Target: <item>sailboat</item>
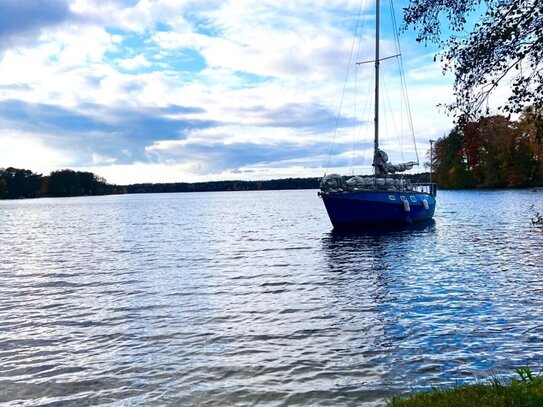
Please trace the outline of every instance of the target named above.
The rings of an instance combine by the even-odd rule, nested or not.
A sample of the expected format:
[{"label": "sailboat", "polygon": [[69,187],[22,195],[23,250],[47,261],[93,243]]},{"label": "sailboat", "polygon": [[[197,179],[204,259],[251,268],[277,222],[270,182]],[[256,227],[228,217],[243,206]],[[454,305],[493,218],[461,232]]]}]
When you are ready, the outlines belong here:
[{"label": "sailboat", "polygon": [[[388,162],[388,154],[380,149],[379,140],[379,77],[381,61],[392,57],[381,58],[379,49],[380,41],[380,0],[376,0],[375,53],[374,67],[375,71],[374,120],[373,176],[365,177],[360,176],[344,177],[337,174],[326,175],[321,179],[319,195],[322,199],[334,228],[345,228],[370,225],[375,226],[382,226],[390,224],[409,224],[422,221],[430,220],[434,215],[436,203],[436,186],[433,182],[413,184],[407,180],[394,178],[393,175],[410,169],[419,164],[418,160],[395,165]],[[400,53],[395,57],[402,57]]]}]

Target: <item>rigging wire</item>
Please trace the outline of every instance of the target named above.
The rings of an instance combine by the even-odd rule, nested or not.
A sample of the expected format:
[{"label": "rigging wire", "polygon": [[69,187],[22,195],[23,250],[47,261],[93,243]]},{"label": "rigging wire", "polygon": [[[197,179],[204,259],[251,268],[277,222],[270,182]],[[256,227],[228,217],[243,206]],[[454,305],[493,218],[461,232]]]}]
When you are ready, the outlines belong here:
[{"label": "rigging wire", "polygon": [[[354,66],[354,101],[353,124],[353,136],[352,155],[351,170],[351,174],[354,175],[355,169],[355,163],[357,156],[357,150],[360,134],[360,128],[357,124],[358,108],[358,66],[359,68],[358,61]],[[359,37],[358,35],[358,43],[355,61],[359,60],[363,34],[364,34],[364,24],[366,16],[367,10],[367,6],[364,9],[364,14],[362,18],[362,24]]]},{"label": "rigging wire", "polygon": [[[368,135],[370,126],[373,122],[371,118],[371,109],[373,105],[374,96],[373,91],[375,80],[375,75],[373,69],[369,75],[369,86],[365,98],[365,102],[360,119],[360,125],[357,132],[353,149],[353,161],[351,165],[353,175],[356,169],[355,162],[360,158],[360,170],[362,173],[365,159],[365,150],[368,143]],[[360,52],[360,48],[362,44],[362,38],[364,33],[363,24],[360,33],[357,54],[357,61],[359,60]],[[362,68],[365,62],[356,62],[355,67],[355,74],[358,75],[358,68]],[[366,17],[368,10],[367,0],[364,8],[363,23],[366,21]],[[363,136],[362,151],[359,150],[360,138],[361,133]],[[355,87],[355,95],[358,95],[358,84]],[[363,127],[362,123],[366,125]],[[365,127],[365,131],[363,131],[364,127]]]},{"label": "rigging wire", "polygon": [[[360,157],[361,163],[360,167],[361,173],[364,165],[365,157],[364,153],[367,143],[367,138],[369,133],[369,129],[371,122],[371,108],[373,104],[373,94],[374,80],[375,78],[373,74],[368,75],[370,79],[368,83],[369,84],[368,89],[366,93],[365,102],[360,119],[360,126],[358,126],[357,133],[356,142],[353,149],[356,155],[355,159],[352,165],[354,173],[355,167],[354,162]],[[364,136],[362,146],[362,151],[361,155],[359,149],[361,134]]]},{"label": "rigging wire", "polygon": [[364,1],[365,0],[361,0],[356,23],[355,31],[355,35],[353,38],[349,59],[349,61],[345,77],[342,94],[339,107],[334,130],[333,138],[331,143],[326,172],[327,173],[330,166],[331,157],[332,155],[338,128],[341,111],[343,105],[348,77],[350,72],[353,54],[357,36],[358,29],[360,25],[360,15],[361,17]]},{"label": "rigging wire", "polygon": [[[380,134],[389,134],[388,127],[388,113],[386,107],[387,107],[385,103],[382,103],[382,120],[379,122],[382,124],[383,130]],[[380,90],[381,88],[380,96],[383,100],[386,93],[386,87],[383,75],[380,75]],[[390,145],[388,138],[380,137],[380,147],[385,147],[386,151]],[[379,69],[381,72],[381,65]],[[385,99],[383,102],[387,101]]]},{"label": "rigging wire", "polygon": [[401,56],[401,49],[399,37],[399,31],[397,25],[393,0],[389,1],[391,11],[393,28],[396,49],[398,54],[400,55],[397,59],[400,76],[401,85],[402,101],[404,100],[406,104],[407,115],[408,123],[415,151],[417,164],[419,162],[419,158],[412,119],[411,111],[407,89],[406,81],[405,77],[405,73]]},{"label": "rigging wire", "polygon": [[[361,124],[365,122],[365,132],[362,131],[362,125],[357,127],[358,105],[358,77],[357,64],[355,64],[354,83],[354,99],[353,122],[351,173],[354,174],[355,170],[355,162],[360,154],[361,156],[361,170],[363,170],[365,158],[365,152],[371,121],[370,114],[371,102],[375,102],[371,89],[375,82],[375,72],[372,73],[369,87],[365,105],[362,110]],[[407,115],[407,121],[414,147],[417,163],[419,162],[419,158],[414,131],[403,63],[401,56],[401,50],[393,0],[390,0],[390,5],[391,17],[394,33],[394,40],[396,55],[384,59],[396,57],[400,80],[400,131],[399,133],[395,122],[392,123],[399,143],[402,160],[404,160],[403,141],[401,134],[403,131],[404,115],[404,102]],[[356,22],[355,33],[351,46],[349,61],[345,75],[342,93],[341,97],[328,159],[325,175],[330,168],[331,159],[336,141],[341,113],[345,99],[348,79],[351,72],[351,67],[355,50],[355,46],[358,38],[358,45],[356,51],[356,60],[360,53],[362,40],[364,24],[368,7],[367,0],[361,0]],[[389,111],[387,113],[385,102],[383,110],[385,117],[389,112],[393,118],[392,106],[386,85],[383,80],[383,75],[381,75],[380,84],[384,90],[384,95],[388,104]],[[362,132],[364,136],[361,155],[359,150],[360,138]],[[388,124],[388,120],[384,120],[385,126]],[[365,11],[361,20],[362,10]],[[367,111],[367,115],[363,114]]]},{"label": "rigging wire", "polygon": [[[373,91],[375,80],[375,76],[372,70],[366,96],[366,100],[365,113],[362,117],[365,119],[365,123],[364,140],[362,145],[361,166],[361,171],[362,173],[365,162],[365,156],[364,152],[368,143],[368,136],[370,132],[370,128],[372,123],[371,116],[372,114],[371,110],[373,103],[374,95]],[[362,132],[362,126],[361,129]]]},{"label": "rigging wire", "polygon": [[[383,110],[386,116],[387,112],[386,108],[388,107],[391,119],[390,122],[392,123],[393,131],[392,133],[395,134],[397,143],[399,144],[402,161],[405,161],[404,157],[403,144],[401,134],[401,126],[399,132],[394,119],[394,113],[392,108],[392,104],[390,100],[389,92],[384,79],[381,79],[381,87],[383,90],[384,106]],[[385,117],[385,124],[388,135],[388,121]],[[384,78],[384,74],[379,77]]]},{"label": "rigging wire", "polygon": [[[356,126],[357,120],[357,95],[358,93],[357,88],[358,70],[355,64],[354,71],[354,96],[353,119],[353,129],[352,152],[351,171],[351,175],[354,175],[354,165],[356,153],[356,142],[357,124]],[[357,61],[360,49],[360,45],[361,41],[359,40],[358,44],[357,55]]]}]

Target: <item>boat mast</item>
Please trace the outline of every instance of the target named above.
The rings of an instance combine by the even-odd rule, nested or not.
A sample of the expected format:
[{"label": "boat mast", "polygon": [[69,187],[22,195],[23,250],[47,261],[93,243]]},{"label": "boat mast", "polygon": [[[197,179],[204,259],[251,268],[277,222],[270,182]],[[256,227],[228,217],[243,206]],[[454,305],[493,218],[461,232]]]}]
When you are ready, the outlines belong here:
[{"label": "boat mast", "polygon": [[379,65],[380,61],[379,60],[380,26],[380,0],[376,0],[376,31],[375,54],[375,107],[374,130],[374,160],[373,158],[374,173],[376,174],[377,170],[376,165],[378,161],[379,137]]}]

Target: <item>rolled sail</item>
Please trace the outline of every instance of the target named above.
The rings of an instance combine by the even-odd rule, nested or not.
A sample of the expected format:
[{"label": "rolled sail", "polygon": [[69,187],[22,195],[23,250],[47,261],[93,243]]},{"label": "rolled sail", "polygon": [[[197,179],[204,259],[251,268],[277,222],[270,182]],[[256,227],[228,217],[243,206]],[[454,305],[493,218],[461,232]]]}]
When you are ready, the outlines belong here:
[{"label": "rolled sail", "polygon": [[412,169],[414,165],[418,165],[418,163],[416,162],[411,161],[411,162],[397,164],[393,164],[387,163],[387,169],[389,173],[401,172]]},{"label": "rolled sail", "polygon": [[376,172],[376,176],[381,177],[386,177],[387,174],[393,174],[397,172],[401,172],[406,171],[412,169],[414,165],[418,165],[418,162],[411,161],[406,163],[392,164],[388,162],[388,154],[382,150],[378,150],[378,152],[374,158],[374,165]]}]

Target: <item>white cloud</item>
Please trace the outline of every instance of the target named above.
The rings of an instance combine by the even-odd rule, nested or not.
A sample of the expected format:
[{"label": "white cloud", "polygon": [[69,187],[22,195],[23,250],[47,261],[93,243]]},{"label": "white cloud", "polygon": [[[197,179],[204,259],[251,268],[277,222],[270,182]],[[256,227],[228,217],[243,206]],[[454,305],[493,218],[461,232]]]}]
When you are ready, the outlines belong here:
[{"label": "white cloud", "polygon": [[[59,120],[72,121],[62,129],[62,122],[56,123],[65,138],[73,130],[78,143],[84,142],[86,155],[74,146],[61,151],[46,144],[49,130],[27,132],[24,121],[14,116],[4,117],[0,106],[0,121],[9,122],[10,136],[1,133],[3,146],[10,146],[12,164],[36,170],[69,166],[92,169],[112,182],[163,181],[181,181],[233,176],[256,177],[318,175],[332,135],[352,40],[352,32],[359,5],[359,0],[302,0],[295,2],[284,0],[143,0],[131,4],[114,0],[72,0],[68,17],[56,24],[42,28],[34,44],[22,43],[6,49],[0,57],[0,103],[8,104],[12,101],[59,110]],[[434,105],[450,95],[450,82],[443,82],[439,69],[427,55],[423,55],[408,70],[415,127],[427,138],[449,126],[450,121],[438,113]],[[142,128],[131,137],[122,131],[124,117],[118,112],[131,112],[131,121],[141,111]],[[359,59],[372,59],[372,36],[366,33],[360,51]],[[353,95],[349,87],[344,102],[343,118],[352,116]],[[352,132],[340,128],[336,139],[342,147],[352,142]],[[245,159],[252,151],[241,151],[233,146],[260,146],[259,156],[252,160]],[[100,124],[99,130],[79,128],[73,120],[86,119],[92,125]],[[182,121],[178,132],[163,126],[167,119]],[[204,147],[224,148],[220,166],[214,164],[215,151]],[[22,157],[25,143],[40,159],[30,160]],[[362,70],[358,81],[367,88],[368,80]],[[366,94],[357,96],[360,111]],[[200,154],[190,157],[180,153],[188,150]],[[384,53],[392,44],[383,41]],[[154,108],[157,112],[155,117],[147,116]],[[167,111],[172,106],[186,109]],[[415,48],[408,51],[418,58]]]},{"label": "white cloud", "polygon": [[145,68],[151,66],[152,64],[151,62],[147,60],[145,56],[140,54],[132,58],[118,60],[117,63],[120,67],[126,70],[136,70],[140,68]]},{"label": "white cloud", "polygon": [[60,151],[49,147],[45,144],[42,135],[25,133],[6,129],[0,130],[0,167],[11,167],[31,169],[35,172],[47,174],[53,170],[66,167],[74,164],[74,160],[64,154]]}]

